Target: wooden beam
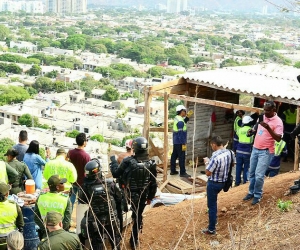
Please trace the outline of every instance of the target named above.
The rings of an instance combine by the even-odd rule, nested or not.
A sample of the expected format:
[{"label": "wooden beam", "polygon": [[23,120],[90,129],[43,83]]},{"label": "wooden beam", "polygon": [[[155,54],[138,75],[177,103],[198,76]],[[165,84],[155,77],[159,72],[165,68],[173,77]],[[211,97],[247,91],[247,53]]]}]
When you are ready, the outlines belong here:
[{"label": "wooden beam", "polygon": [[176,85],[183,83],[182,79],[185,80],[182,78],[178,79],[177,79],[170,81],[155,85],[150,87],[150,91],[153,91],[162,90],[166,88],[169,88]]},{"label": "wooden beam", "polygon": [[161,161],[163,161],[163,157],[162,156],[159,152],[157,148],[155,146],[151,138],[149,138],[149,144],[151,148],[154,152],[156,156],[158,156]]},{"label": "wooden beam", "polygon": [[[257,112],[261,112],[262,110],[262,108],[250,107],[242,105],[230,103],[219,101],[206,99],[193,97],[181,95],[169,94],[169,98],[178,99],[185,101],[188,101],[198,103],[205,104],[213,106],[221,107],[229,109],[241,109],[245,111]],[[164,93],[160,92],[152,91],[150,91],[151,95],[156,96],[164,96]]]},{"label": "wooden beam", "polygon": [[165,180],[167,181],[164,181],[162,185],[159,186],[159,189],[162,191],[163,188],[168,184],[169,180]]},{"label": "wooden beam", "polygon": [[145,88],[144,93],[144,104],[145,102],[144,109],[144,120],[143,137],[144,137],[148,140],[149,139],[149,135],[150,119],[150,106],[152,99],[151,94],[149,92],[149,88]]},{"label": "wooden beam", "polygon": [[[298,139],[296,136],[295,143],[295,148],[294,163],[294,170],[298,170],[299,168],[299,148]],[[298,105],[297,109],[296,124],[299,124],[300,118],[300,108]]]},{"label": "wooden beam", "polygon": [[163,181],[165,181],[167,180],[167,176],[168,158],[168,138],[168,95],[165,91],[164,96],[164,151],[163,162],[164,170],[163,177]]},{"label": "wooden beam", "polygon": [[298,100],[288,99],[277,97],[262,95],[245,92],[232,90],[230,89],[223,89],[215,85],[201,81],[189,80],[189,79],[186,81],[194,84],[203,86],[208,87],[214,89],[222,90],[222,91],[234,93],[239,94],[246,94],[251,96],[268,100],[272,99],[274,101],[282,102],[291,104],[295,105],[300,106],[300,101]]},{"label": "wooden beam", "polygon": [[[165,128],[163,127],[150,127],[150,132],[164,132],[165,130]],[[173,132],[173,129],[169,128],[168,127],[168,132]]]}]

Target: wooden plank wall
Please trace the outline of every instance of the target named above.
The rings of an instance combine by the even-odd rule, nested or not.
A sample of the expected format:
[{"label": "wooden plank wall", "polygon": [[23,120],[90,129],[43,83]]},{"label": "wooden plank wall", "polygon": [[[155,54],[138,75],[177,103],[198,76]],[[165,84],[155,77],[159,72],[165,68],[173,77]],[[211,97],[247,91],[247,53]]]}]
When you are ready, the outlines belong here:
[{"label": "wooden plank wall", "polygon": [[[233,122],[228,123],[228,122],[225,118],[226,109],[224,108],[201,104],[197,104],[195,109],[194,103],[189,103],[188,109],[194,109],[194,114],[191,118],[187,125],[188,135],[187,142],[187,151],[186,162],[192,160],[193,152],[193,138],[194,140],[194,157],[199,159],[199,163],[201,163],[203,157],[211,157],[210,142],[209,138],[212,136],[218,135],[222,137],[224,141],[224,145],[229,140],[229,144],[228,148],[231,148],[232,144],[232,138]],[[238,103],[238,95],[222,91],[218,91],[215,96],[216,100],[225,101],[231,103]],[[214,111],[216,115],[216,122],[214,128],[211,120],[211,116]],[[196,127],[194,136],[194,122],[196,118],[195,127]]]}]

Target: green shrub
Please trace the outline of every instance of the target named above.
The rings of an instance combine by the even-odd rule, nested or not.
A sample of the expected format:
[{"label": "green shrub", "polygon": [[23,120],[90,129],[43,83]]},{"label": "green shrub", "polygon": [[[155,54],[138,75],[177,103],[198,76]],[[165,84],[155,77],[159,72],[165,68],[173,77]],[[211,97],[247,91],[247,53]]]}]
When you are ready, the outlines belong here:
[{"label": "green shrub", "polygon": [[97,134],[90,137],[91,140],[95,140],[99,142],[104,142],[105,141],[104,137],[100,134]]},{"label": "green shrub", "polygon": [[72,130],[74,131],[66,132],[66,135],[67,137],[76,138],[76,137],[80,132],[76,130]]}]

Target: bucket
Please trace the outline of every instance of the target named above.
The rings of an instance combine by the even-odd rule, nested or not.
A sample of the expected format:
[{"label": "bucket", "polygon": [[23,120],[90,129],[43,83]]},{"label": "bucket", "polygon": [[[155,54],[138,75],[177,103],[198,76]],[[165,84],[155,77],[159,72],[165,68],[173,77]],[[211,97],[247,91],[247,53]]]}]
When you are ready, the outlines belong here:
[{"label": "bucket", "polygon": [[34,220],[34,213],[35,205],[27,205],[29,206],[24,206],[21,208],[24,219],[24,227],[23,231],[24,241],[24,250],[32,250],[37,249],[37,247],[40,241],[36,231],[36,228]]},{"label": "bucket", "polygon": [[35,184],[34,180],[30,179],[26,180],[25,184],[25,188],[26,194],[34,194],[35,192]]}]

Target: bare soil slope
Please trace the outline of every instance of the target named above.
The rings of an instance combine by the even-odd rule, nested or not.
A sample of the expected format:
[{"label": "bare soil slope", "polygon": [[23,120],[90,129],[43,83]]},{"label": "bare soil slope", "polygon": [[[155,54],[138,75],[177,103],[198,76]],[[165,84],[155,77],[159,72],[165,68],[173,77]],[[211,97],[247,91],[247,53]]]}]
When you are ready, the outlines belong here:
[{"label": "bare soil slope", "polygon": [[[294,183],[294,180],[299,179],[300,174],[298,171],[283,174],[265,180],[263,199],[259,204],[254,206],[249,202],[242,201],[248,190],[248,184],[230,189],[228,193],[221,192],[218,201],[218,216],[217,235],[203,235],[200,230],[208,226],[208,219],[206,203],[206,199],[199,199],[192,201],[185,201],[172,207],[160,207],[151,209],[145,213],[144,226],[140,239],[140,244],[139,249],[202,249],[300,249],[300,228],[299,224],[300,220],[300,193],[288,196],[284,195]],[[293,201],[292,209],[287,212],[281,212],[276,205],[278,199]],[[129,249],[129,236],[128,232],[132,229],[126,228],[125,236],[122,249]]]}]

